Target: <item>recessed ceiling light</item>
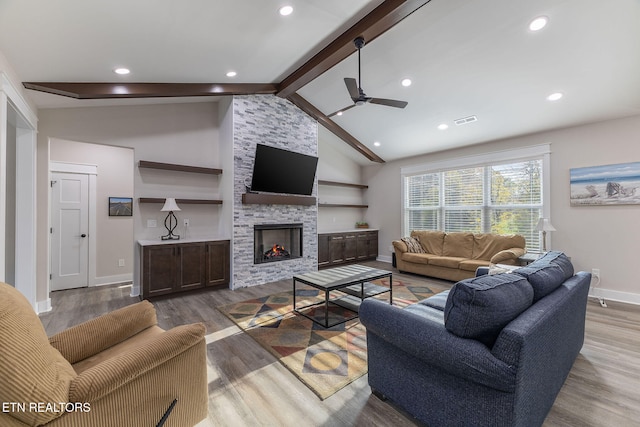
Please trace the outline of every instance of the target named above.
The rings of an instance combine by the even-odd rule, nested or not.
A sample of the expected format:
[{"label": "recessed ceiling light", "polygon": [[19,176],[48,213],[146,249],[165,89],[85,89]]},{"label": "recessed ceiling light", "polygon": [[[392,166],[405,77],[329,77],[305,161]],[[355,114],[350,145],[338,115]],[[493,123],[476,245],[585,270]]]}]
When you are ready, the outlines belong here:
[{"label": "recessed ceiling light", "polygon": [[529,24],[529,29],[532,31],[538,31],[542,29],[546,26],[548,22],[548,18],[545,16],[541,16],[536,18]]},{"label": "recessed ceiling light", "polygon": [[449,126],[447,124],[441,123],[443,124],[440,124],[436,127],[440,130],[444,130],[448,129]]},{"label": "recessed ceiling light", "polygon": [[406,78],[401,81],[402,86],[407,87],[411,85],[412,83],[411,79],[407,78]]},{"label": "recessed ceiling light", "polygon": [[375,141],[373,145],[377,147],[381,146],[381,143],[379,141]]},{"label": "recessed ceiling light", "polygon": [[343,114],[343,112],[341,111],[335,114],[338,116],[344,115]]},{"label": "recessed ceiling light", "polygon": [[285,16],[286,16],[290,15],[293,11],[293,7],[288,5],[280,8],[279,11],[280,15]]},{"label": "recessed ceiling light", "polygon": [[235,77],[237,74],[238,73],[234,71],[230,71],[226,73],[226,76],[229,77]]},{"label": "recessed ceiling light", "polygon": [[559,92],[554,92],[556,93],[553,93],[548,96],[547,95],[547,100],[552,101],[556,101],[562,98],[563,97],[563,93]]},{"label": "recessed ceiling light", "polygon": [[115,73],[121,75],[125,75],[130,73],[130,70],[127,68],[120,67],[120,68],[113,69]]}]

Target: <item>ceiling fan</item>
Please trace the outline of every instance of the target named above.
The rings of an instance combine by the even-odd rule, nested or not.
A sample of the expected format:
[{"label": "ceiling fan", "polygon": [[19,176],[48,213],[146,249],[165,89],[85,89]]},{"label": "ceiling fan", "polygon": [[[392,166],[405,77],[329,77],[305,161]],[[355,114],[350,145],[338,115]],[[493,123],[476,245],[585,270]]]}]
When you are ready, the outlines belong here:
[{"label": "ceiling fan", "polygon": [[359,36],[354,41],[355,46],[358,51],[358,82],[353,78],[344,78],[344,81],[350,96],[354,103],[353,105],[348,106],[328,115],[327,117],[331,117],[339,114],[354,107],[370,103],[399,108],[405,108],[409,102],[388,99],[368,97],[364,92],[361,86],[361,61],[360,56],[362,47],[365,45],[365,41],[363,37]]}]

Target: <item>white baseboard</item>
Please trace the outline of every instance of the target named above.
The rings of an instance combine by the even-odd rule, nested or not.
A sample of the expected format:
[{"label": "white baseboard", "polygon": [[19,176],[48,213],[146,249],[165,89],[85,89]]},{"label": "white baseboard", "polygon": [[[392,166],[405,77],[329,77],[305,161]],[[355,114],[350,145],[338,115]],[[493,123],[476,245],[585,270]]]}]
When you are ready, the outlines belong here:
[{"label": "white baseboard", "polygon": [[377,259],[376,260],[381,262],[392,263],[392,256],[382,255],[378,255]]},{"label": "white baseboard", "polygon": [[133,273],[127,273],[125,274],[109,276],[96,277],[88,287],[101,286],[115,284],[129,282],[131,282],[133,278]]},{"label": "white baseboard", "polygon": [[36,302],[36,313],[39,314],[51,311],[52,309],[51,300],[52,299],[48,298],[45,300]]},{"label": "white baseboard", "polygon": [[622,302],[632,304],[640,305],[640,294],[624,292],[599,288],[591,288],[590,291],[589,296],[595,298],[599,298],[601,297],[607,300]]}]

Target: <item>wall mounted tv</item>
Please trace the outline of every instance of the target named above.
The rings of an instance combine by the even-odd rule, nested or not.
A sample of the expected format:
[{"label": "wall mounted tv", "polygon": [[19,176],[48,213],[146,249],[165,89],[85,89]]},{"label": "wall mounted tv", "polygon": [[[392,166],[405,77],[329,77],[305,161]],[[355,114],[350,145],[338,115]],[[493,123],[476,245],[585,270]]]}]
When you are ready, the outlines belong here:
[{"label": "wall mounted tv", "polygon": [[308,195],[312,194],[318,159],[317,157],[312,156],[272,147],[257,143],[255,155],[255,160],[250,191],[255,192],[284,193],[285,194]]}]

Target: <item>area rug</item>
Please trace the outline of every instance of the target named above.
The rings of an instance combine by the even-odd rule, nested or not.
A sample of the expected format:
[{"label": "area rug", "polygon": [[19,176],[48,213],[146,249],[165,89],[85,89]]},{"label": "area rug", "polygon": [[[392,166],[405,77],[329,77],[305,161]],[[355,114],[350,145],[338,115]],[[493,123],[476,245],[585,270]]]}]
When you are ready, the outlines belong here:
[{"label": "area rug", "polygon": [[[267,296],[218,307],[218,309],[228,317],[274,356],[321,399],[325,399],[363,375],[367,372],[367,356],[365,327],[356,319],[326,329],[305,317],[293,312],[293,290]],[[423,284],[413,284],[407,281],[393,280],[393,304],[402,307],[433,295],[433,291]],[[296,304],[298,308],[322,300],[325,294],[311,288],[297,289]],[[330,309],[329,316],[330,322],[345,314],[345,309],[335,306]],[[320,315],[324,316],[324,311],[319,308],[307,312],[309,316]],[[381,279],[372,282],[388,287],[389,279]],[[380,298],[388,301],[388,294],[382,294]]]}]

